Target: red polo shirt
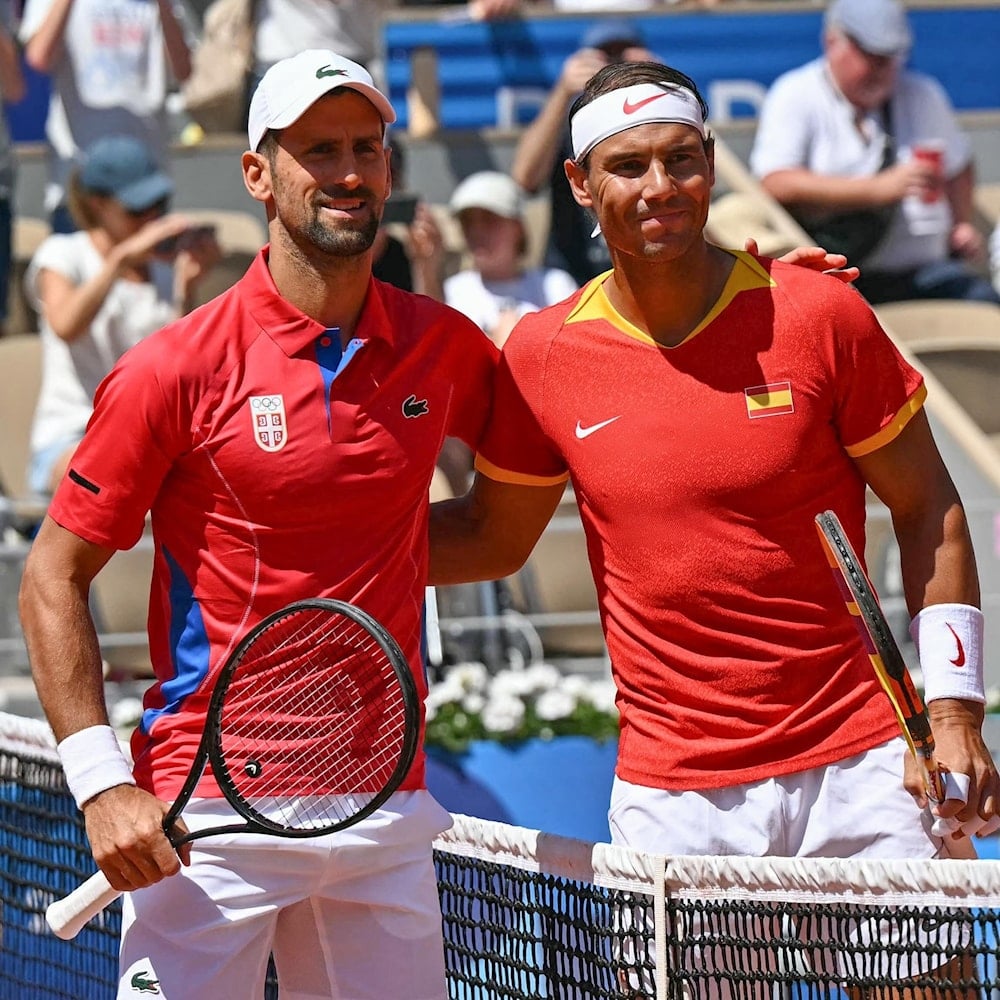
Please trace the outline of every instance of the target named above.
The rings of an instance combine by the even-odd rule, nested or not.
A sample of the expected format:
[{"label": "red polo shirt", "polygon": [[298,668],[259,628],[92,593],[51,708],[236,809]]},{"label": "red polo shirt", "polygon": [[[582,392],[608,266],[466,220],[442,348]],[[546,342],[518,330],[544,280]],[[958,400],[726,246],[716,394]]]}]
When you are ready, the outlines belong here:
[{"label": "red polo shirt", "polygon": [[[265,615],[296,599],[326,595],[357,604],[383,623],[407,654],[422,695],[426,686],[420,652],[422,608],[426,583],[428,492],[436,458],[445,436],[457,436],[476,448],[488,414],[496,351],[478,327],[449,307],[372,279],[354,338],[341,355],[338,331],[328,331],[277,295],[263,250],[246,275],[230,291],[150,337],[125,355],[97,392],[93,419],[48,512],[59,524],[92,543],[118,549],[135,544],[150,510],[155,554],[149,622],[150,651],[156,679],[145,698],[143,720],[132,741],[139,784],[169,799],[179,791],[203,729],[205,705],[214,674],[238,640]],[[425,763],[420,755],[402,788],[423,788]],[[219,795],[213,780],[204,780],[197,794]]]},{"label": "red polo shirt", "polygon": [[833,278],[739,252],[726,289],[700,325],[678,346],[665,349],[614,311],[597,277],[570,300],[524,318],[506,343],[497,377],[494,413],[476,464],[482,473],[502,482],[548,484],[571,476],[584,525],[621,711],[621,736],[617,774],[628,782],[674,790],[735,785],[821,766],[860,753],[899,732],[827,563],[813,523],[816,513],[835,509],[859,551],[864,548],[865,484],[853,460],[894,440],[924,402],[923,379],[899,354],[860,295]]}]

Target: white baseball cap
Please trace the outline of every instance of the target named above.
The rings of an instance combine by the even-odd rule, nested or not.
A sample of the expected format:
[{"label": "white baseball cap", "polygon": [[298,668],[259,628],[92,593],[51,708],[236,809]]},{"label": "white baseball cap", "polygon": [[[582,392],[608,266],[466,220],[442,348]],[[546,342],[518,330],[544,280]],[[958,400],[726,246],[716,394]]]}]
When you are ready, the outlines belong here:
[{"label": "white baseball cap", "polygon": [[267,130],[284,128],[294,123],[320,98],[334,90],[344,87],[359,92],[373,104],[387,125],[396,121],[396,115],[389,99],[375,87],[372,77],[364,67],[329,50],[309,49],[275,63],[265,73],[254,92],[248,112],[248,135],[250,148],[256,152]]},{"label": "white baseball cap", "polygon": [[450,211],[456,216],[468,208],[479,208],[484,209],[504,218],[522,220],[524,211],[524,201],[522,191],[514,180],[508,175],[494,171],[482,171],[473,174],[464,179],[454,191],[449,204]]}]

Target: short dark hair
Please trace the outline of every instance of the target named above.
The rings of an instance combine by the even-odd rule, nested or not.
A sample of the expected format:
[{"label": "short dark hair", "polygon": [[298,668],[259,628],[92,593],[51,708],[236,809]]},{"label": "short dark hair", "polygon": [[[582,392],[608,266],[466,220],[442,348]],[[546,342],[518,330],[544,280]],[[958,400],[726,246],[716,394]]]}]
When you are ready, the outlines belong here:
[{"label": "short dark hair", "polygon": [[280,139],[280,130],[274,130],[268,129],[261,140],[257,151],[263,154],[268,159],[270,166],[274,166]]},{"label": "short dark hair", "polygon": [[[639,84],[665,84],[687,89],[695,96],[700,108],[703,122],[708,120],[709,107],[692,79],[682,72],[662,63],[653,61],[613,63],[603,67],[588,80],[583,91],[576,97],[569,111],[569,121],[584,107],[599,97],[618,89]],[[589,154],[578,162],[585,168]],[[713,140],[707,139],[706,144]]]}]

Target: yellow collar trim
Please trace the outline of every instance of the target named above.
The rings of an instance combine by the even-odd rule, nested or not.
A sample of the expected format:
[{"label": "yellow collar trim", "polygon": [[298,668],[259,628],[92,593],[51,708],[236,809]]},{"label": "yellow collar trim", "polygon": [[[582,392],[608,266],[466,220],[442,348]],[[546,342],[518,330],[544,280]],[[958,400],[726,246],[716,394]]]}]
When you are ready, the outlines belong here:
[{"label": "yellow collar trim", "polygon": [[[741,292],[776,286],[776,282],[752,255],[744,251],[726,249],[737,260],[717,301],[702,320],[675,348],[685,344],[716,319]],[[565,320],[565,324],[602,319],[626,335],[642,342],[662,348],[654,339],[619,314],[611,304],[604,290],[604,284],[613,272],[607,271],[593,279],[585,286],[578,302]]]}]

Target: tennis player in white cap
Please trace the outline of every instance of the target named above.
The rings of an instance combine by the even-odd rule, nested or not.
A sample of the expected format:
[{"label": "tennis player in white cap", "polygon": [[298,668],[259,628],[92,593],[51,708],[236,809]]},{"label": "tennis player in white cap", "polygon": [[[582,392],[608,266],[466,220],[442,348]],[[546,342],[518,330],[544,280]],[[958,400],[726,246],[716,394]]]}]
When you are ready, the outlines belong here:
[{"label": "tennis player in white cap", "polygon": [[[242,163],[245,188],[266,209],[270,241],[235,287],[132,349],[98,391],[94,417],[52,502],[25,569],[21,606],[38,692],[56,737],[69,786],[83,812],[94,857],[115,889],[125,892],[118,998],[155,995],[172,1000],[244,1000],[262,997],[268,956],[274,954],[282,1000],[444,1000],[446,992],[441,920],[431,842],[452,820],[426,789],[422,747],[401,786],[378,811],[347,830],[310,839],[238,834],[209,837],[176,853],[161,828],[165,812],[185,778],[202,731],[214,678],[235,643],[262,618],[294,600],[325,596],[356,603],[379,620],[403,648],[421,695],[427,690],[421,654],[421,614],[425,591],[428,490],[442,439],[454,435],[475,449],[486,423],[497,351],[474,323],[442,303],[402,291],[372,278],[372,245],[390,187],[385,128],[396,114],[362,67],[329,51],[310,50],[272,66],[253,95]],[[134,769],[124,758],[106,717],[99,652],[87,601],[89,583],[115,550],[135,544],[150,511],[156,549],[149,633],[154,676],[132,744]],[[223,826],[235,819],[212,776],[205,776],[182,817],[189,828]],[[288,792],[328,797],[336,790],[321,782]]]}]

